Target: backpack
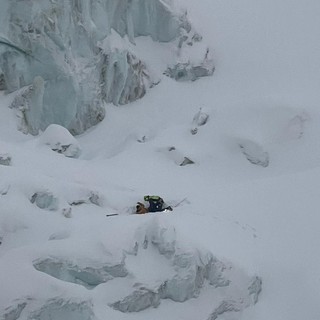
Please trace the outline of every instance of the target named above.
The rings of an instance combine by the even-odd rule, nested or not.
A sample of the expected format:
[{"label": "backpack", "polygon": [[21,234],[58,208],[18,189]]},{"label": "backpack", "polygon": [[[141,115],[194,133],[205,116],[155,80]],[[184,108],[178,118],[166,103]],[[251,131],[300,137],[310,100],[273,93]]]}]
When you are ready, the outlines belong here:
[{"label": "backpack", "polygon": [[144,199],[145,201],[149,202],[149,206],[148,211],[151,212],[155,212],[162,211],[162,209],[164,202],[162,198],[158,196],[145,196]]}]

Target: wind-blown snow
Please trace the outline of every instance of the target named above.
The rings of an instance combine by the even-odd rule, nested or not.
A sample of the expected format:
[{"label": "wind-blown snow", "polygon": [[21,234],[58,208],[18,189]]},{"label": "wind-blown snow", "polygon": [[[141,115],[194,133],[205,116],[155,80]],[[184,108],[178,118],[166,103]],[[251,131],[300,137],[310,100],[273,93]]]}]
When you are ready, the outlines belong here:
[{"label": "wind-blown snow", "polygon": [[[215,74],[195,82],[177,82],[160,74],[170,59],[173,47],[142,37],[135,40],[139,44],[137,52],[162,81],[142,99],[122,108],[106,104],[107,117],[97,126],[76,138],[83,151],[78,159],[66,157],[40,143],[42,134],[38,137],[26,136],[16,130],[16,120],[10,108],[16,94],[0,96],[0,155],[10,155],[10,165],[0,165],[0,315],[6,319],[125,319],[217,319],[268,320],[273,319],[318,320],[320,316],[318,305],[320,277],[319,240],[320,122],[319,105],[320,61],[319,26],[320,3],[315,0],[304,1],[248,0],[212,1],[178,0],[177,4],[188,8],[188,18],[214,51]],[[181,270],[174,263],[176,249],[190,258],[182,261],[207,261],[204,257],[212,256],[225,266],[225,279],[238,286],[213,287],[205,277],[202,287],[190,286],[193,282],[176,281],[177,272],[191,271],[190,266]],[[158,194],[173,206],[183,200],[171,213],[143,215],[129,215],[136,202],[142,200],[145,194]],[[189,298],[181,304],[161,296],[160,283],[172,279],[189,289]],[[40,207],[31,199],[35,193],[50,195],[58,200],[55,211]],[[268,154],[268,166],[261,166],[247,160]],[[183,166],[178,165],[185,156],[195,163]],[[197,121],[208,115],[205,123]],[[245,305],[240,304],[238,298],[244,299]],[[119,216],[105,217],[118,212]]]}]

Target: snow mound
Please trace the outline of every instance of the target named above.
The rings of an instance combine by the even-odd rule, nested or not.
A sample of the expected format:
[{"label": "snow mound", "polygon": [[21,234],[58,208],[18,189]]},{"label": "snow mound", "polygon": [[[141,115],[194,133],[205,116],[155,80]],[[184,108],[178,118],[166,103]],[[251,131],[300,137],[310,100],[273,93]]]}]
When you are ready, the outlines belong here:
[{"label": "snow mound", "polygon": [[244,140],[239,143],[239,146],[242,152],[250,163],[264,167],[267,167],[269,164],[269,154],[257,143],[253,141],[249,140]]},{"label": "snow mound", "polygon": [[192,62],[182,63],[178,63],[173,66],[168,67],[164,74],[176,80],[177,81],[194,81],[199,79],[199,78],[213,75],[215,69],[214,65],[213,60],[205,60],[199,64],[193,64]]},{"label": "snow mound", "polygon": [[6,153],[4,154],[0,154],[0,165],[10,166],[12,162],[12,158],[11,155],[10,155]]},{"label": "snow mound", "polygon": [[81,153],[81,149],[78,141],[72,136],[68,130],[61,126],[55,124],[51,124],[42,134],[39,139],[40,144],[48,145],[52,150],[56,152],[64,155],[71,158],[78,158]]},{"label": "snow mound", "polygon": [[208,121],[210,116],[209,115],[209,114],[204,111],[203,110],[201,107],[200,109],[195,115],[192,122],[193,127],[192,128],[190,131],[192,135],[193,134],[194,135],[198,133],[198,128],[205,125]]},{"label": "snow mound", "polygon": [[59,202],[58,198],[54,196],[51,192],[47,191],[39,191],[41,192],[36,192],[31,196],[30,201],[30,202],[35,204],[41,209],[45,209],[51,211],[55,211],[57,210],[59,206]]},{"label": "snow mound", "polygon": [[190,164],[194,164],[195,162],[188,157],[186,156],[179,150],[174,146],[169,146],[171,147],[164,148],[160,148],[159,151],[164,154],[177,165],[180,166],[185,166]]},{"label": "snow mound", "polygon": [[287,125],[283,131],[283,138],[286,140],[297,140],[302,138],[305,132],[306,128],[306,123],[310,120],[310,116],[305,112],[300,112],[300,113],[291,118],[288,122]]}]

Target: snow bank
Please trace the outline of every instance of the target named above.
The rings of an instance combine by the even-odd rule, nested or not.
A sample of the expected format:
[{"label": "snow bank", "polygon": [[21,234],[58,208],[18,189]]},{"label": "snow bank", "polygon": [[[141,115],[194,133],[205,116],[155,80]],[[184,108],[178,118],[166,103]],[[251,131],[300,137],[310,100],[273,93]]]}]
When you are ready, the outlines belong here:
[{"label": "snow bank", "polygon": [[51,124],[53,125],[48,126],[44,132],[43,132],[39,138],[39,145],[47,145],[54,151],[61,154],[65,155],[66,157],[77,158],[81,155],[81,149],[78,141],[72,136],[68,130],[61,126],[55,124]]}]

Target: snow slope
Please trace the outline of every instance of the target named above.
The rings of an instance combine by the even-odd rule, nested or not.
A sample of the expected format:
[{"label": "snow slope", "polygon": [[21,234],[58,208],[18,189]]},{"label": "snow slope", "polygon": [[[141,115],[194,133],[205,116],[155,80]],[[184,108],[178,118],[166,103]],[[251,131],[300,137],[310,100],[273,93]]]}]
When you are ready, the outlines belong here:
[{"label": "snow slope", "polygon": [[[206,285],[198,297],[180,304],[166,299],[157,307],[134,313],[122,313],[106,306],[114,297],[122,295],[129,284],[122,281],[101,284],[92,289],[57,279],[35,269],[32,264],[37,259],[58,256],[98,268],[108,256],[119,263],[123,249],[131,250],[135,239],[141,239],[148,228],[165,227],[159,230],[174,230],[183,249],[210,252],[219,259],[230,262],[236,271],[233,280],[240,283],[246,276],[259,275],[262,279],[262,289],[258,303],[240,312],[221,315],[219,319],[267,320],[271,319],[318,320],[320,316],[319,308],[320,260],[318,252],[319,235],[320,143],[319,85],[320,81],[320,24],[319,20],[320,2],[313,0],[300,1],[206,0],[178,0],[179,4],[186,7],[191,21],[214,51],[216,70],[212,77],[189,83],[178,83],[159,74],[162,82],[140,100],[123,107],[106,106],[106,117],[102,123],[77,137],[83,153],[76,160],[54,152],[37,137],[25,136],[16,130],[16,119],[8,106],[13,95],[0,97],[0,154],[11,154],[12,166],[0,166],[0,234],[2,241],[0,248],[0,311],[23,298],[33,301],[27,312],[21,314],[22,320],[52,298],[69,300],[65,313],[79,302],[84,314],[90,314],[91,307],[82,301],[93,301],[95,316],[99,319],[161,319],[165,316],[171,319],[207,319],[221,297]],[[141,282],[170,277],[172,270],[163,256],[157,255],[151,250],[142,251],[136,256],[128,258],[128,267]],[[173,213],[145,216],[128,216],[129,210],[146,194],[159,194],[171,205],[187,198]],[[156,74],[169,58],[171,47],[165,44],[153,43],[147,38],[138,38],[146,62]],[[268,153],[269,165],[264,167],[249,162],[239,145],[249,145]],[[58,201],[58,210],[44,210],[29,201],[35,193],[49,191]],[[193,120],[200,108],[209,116],[207,124],[197,127]],[[194,164],[179,166],[184,157],[194,160]],[[47,313],[34,313],[35,318],[46,319]],[[233,289],[227,293],[237,298],[237,291]],[[113,212],[120,213],[117,217],[104,217]],[[59,308],[55,305],[46,305],[49,310]],[[79,205],[69,205],[76,201],[85,203]],[[196,126],[197,134],[190,133]]]}]

